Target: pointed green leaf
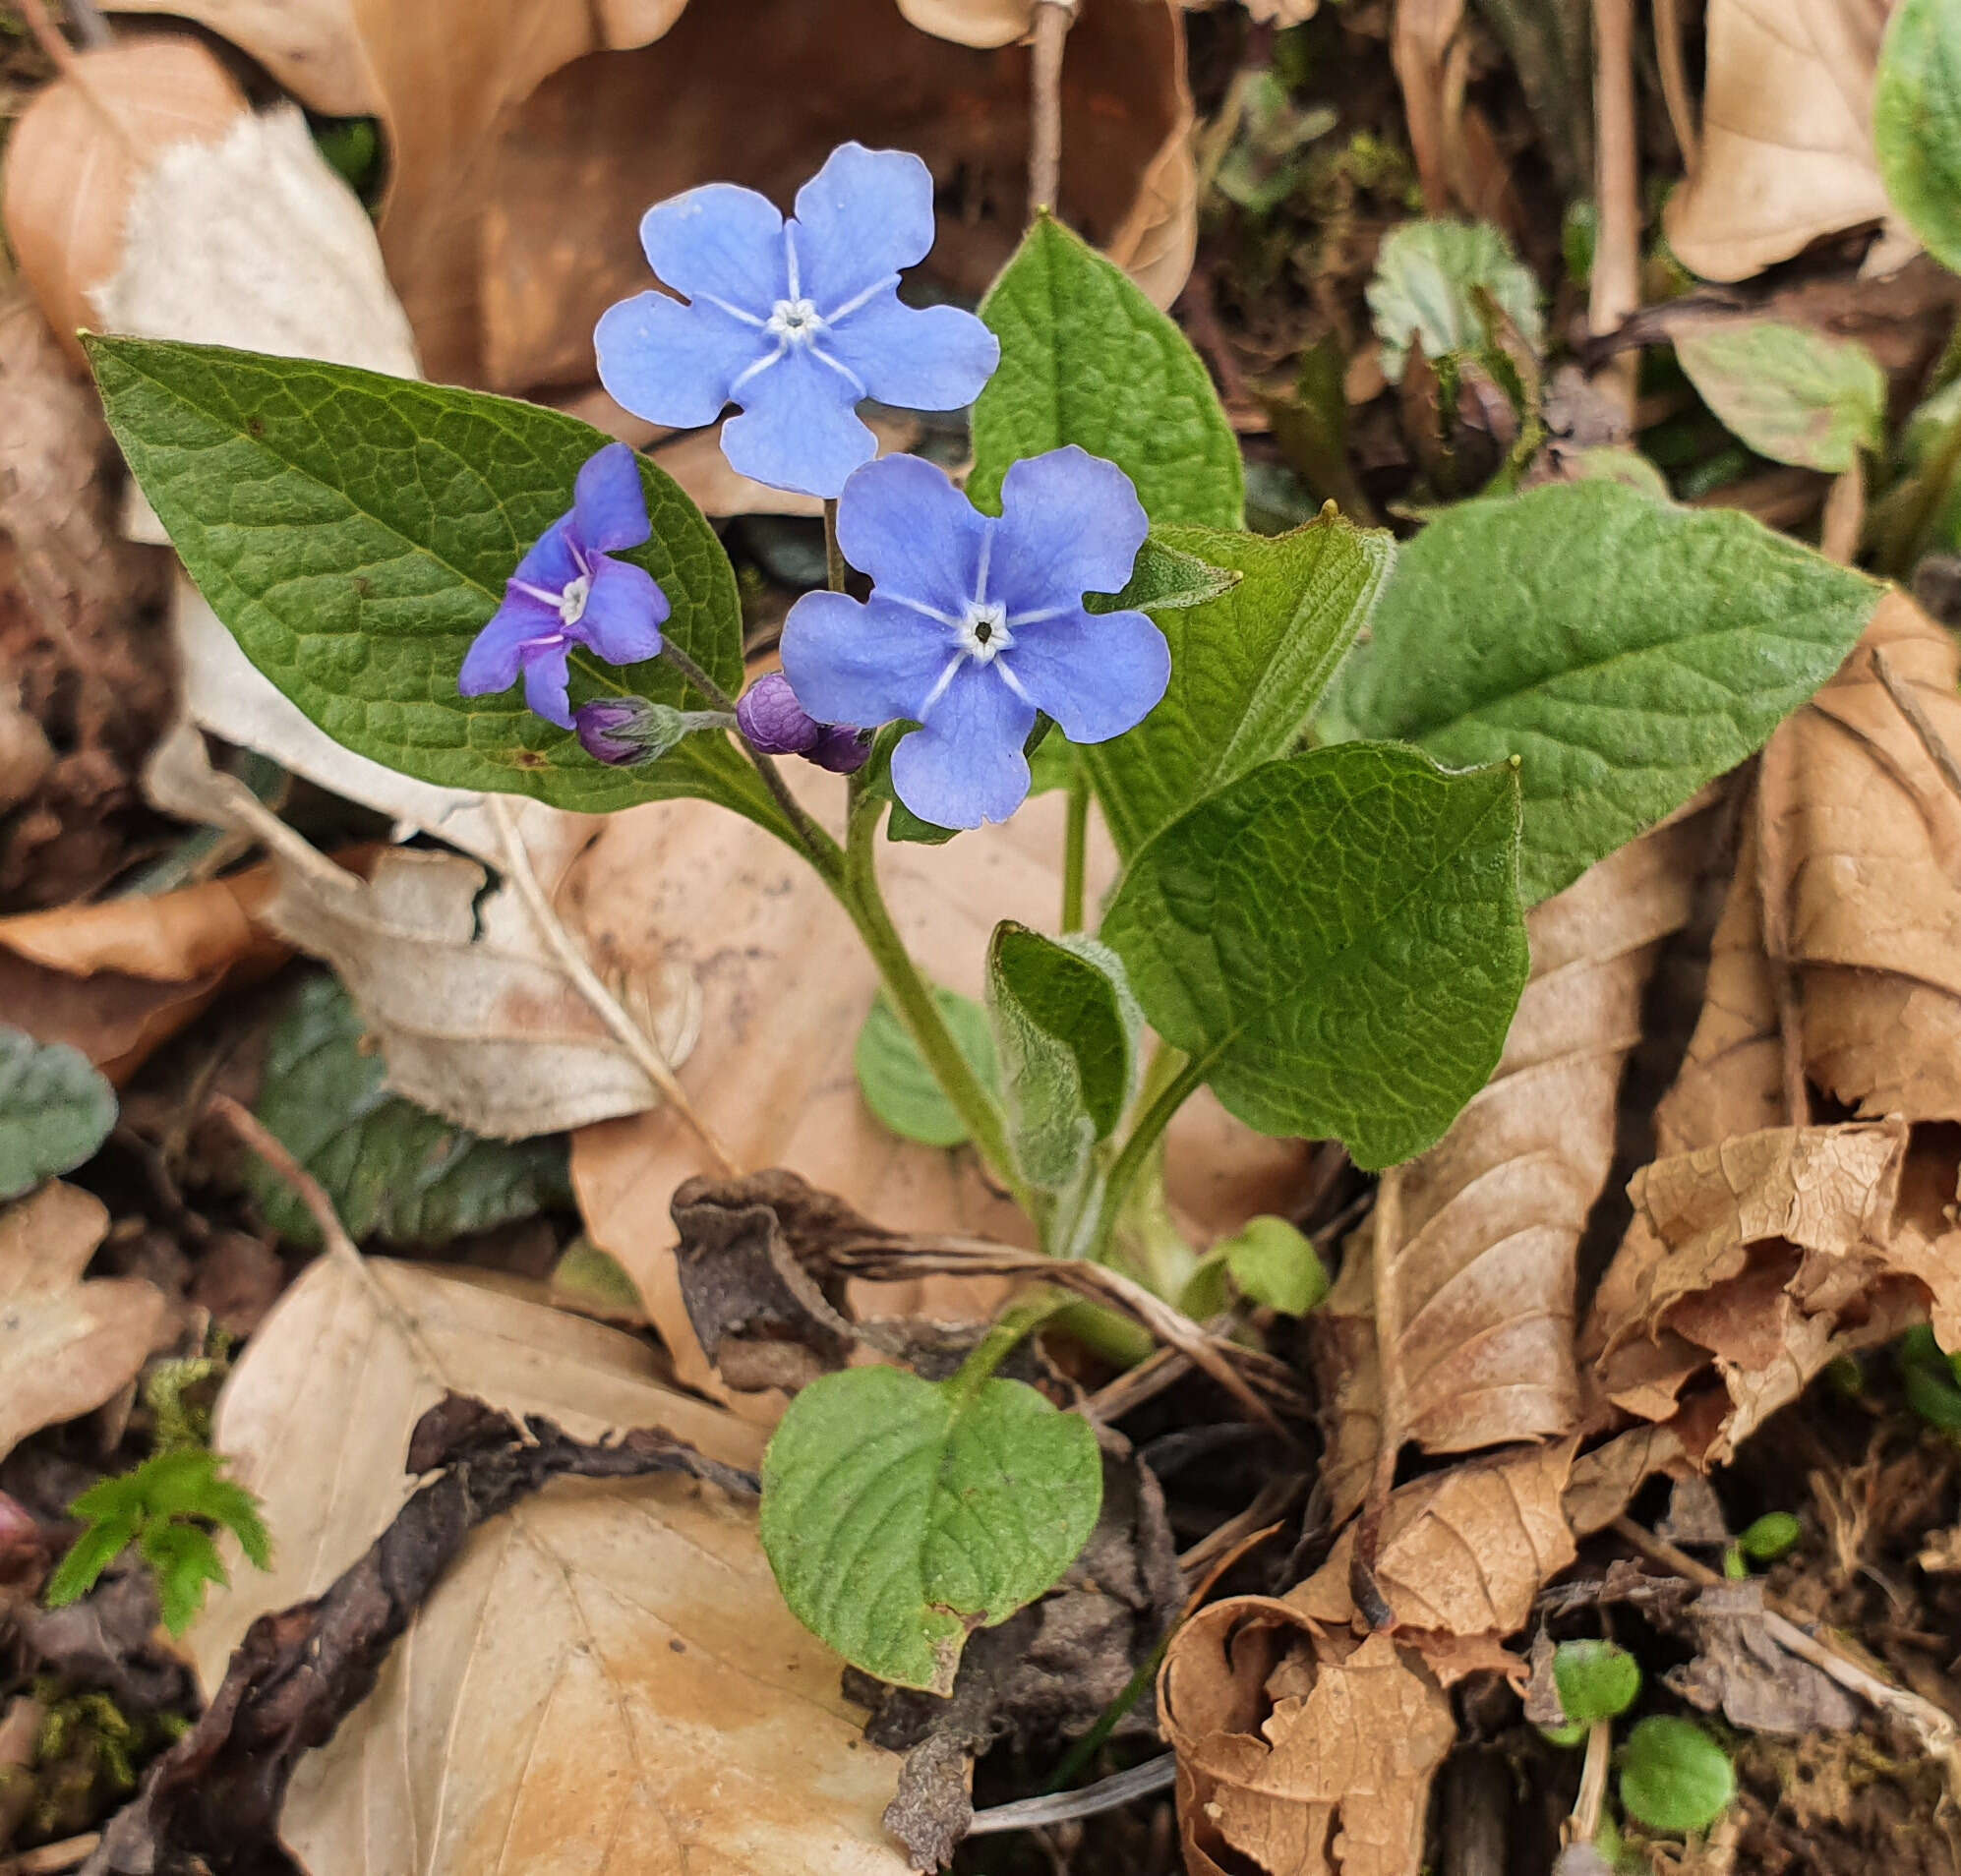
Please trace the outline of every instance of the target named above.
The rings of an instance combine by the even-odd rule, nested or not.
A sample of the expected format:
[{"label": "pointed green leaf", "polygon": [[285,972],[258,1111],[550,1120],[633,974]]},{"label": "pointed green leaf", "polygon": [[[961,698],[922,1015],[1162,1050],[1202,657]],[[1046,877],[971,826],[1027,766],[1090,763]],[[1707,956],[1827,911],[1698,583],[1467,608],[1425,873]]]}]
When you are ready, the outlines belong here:
[{"label": "pointed green leaf", "polygon": [[1608,482],[1544,487],[1512,499],[1475,501],[1438,515],[1401,555],[1373,619],[1371,638],[1343,671],[1332,701],[1356,733],[1410,740],[1453,768],[1520,755],[1524,807],[1520,885],[1528,905],[1550,896],[1755,750],[1782,719],[1808,699],[1851,652],[1884,589],[1737,512],[1684,510]]},{"label": "pointed green leaf", "polygon": [[138,1521],[132,1514],[100,1518],[89,1524],[73,1544],[46,1582],[42,1594],[47,1608],[61,1608],[78,1600],[93,1588],[103,1572],[137,1537]]},{"label": "pointed green leaf", "polygon": [[1095,1433],[1084,1418],[1064,1414],[1025,1383],[991,1378],[976,1388],[927,1381],[891,1368],[869,1368],[828,1375],[800,1391],[770,1442],[762,1467],[761,1542],[786,1601],[801,1621],[847,1660],[887,1681],[947,1694],[969,1630],[997,1624],[1049,1588],[1066,1570],[1094,1530],[1100,1506],[1101,1467]]},{"label": "pointed green leaf", "polygon": [[1725,1750],[1698,1725],[1672,1715],[1654,1715],[1640,1721],[1634,1727],[1620,1755],[1620,1796],[1629,1815],[1651,1830],[1685,1833],[1705,1830],[1728,1808],[1736,1792],[1735,1769]]},{"label": "pointed green leaf", "polygon": [[1108,826],[1126,855],[1188,806],[1265,760],[1290,752],[1316,703],[1375,604],[1389,570],[1394,547],[1387,532],[1358,530],[1331,508],[1303,527],[1276,537],[1195,528],[1161,528],[1161,544],[1241,575],[1232,589],[1202,605],[1155,616],[1171,648],[1172,670],[1166,696],[1137,730],[1083,751]]},{"label": "pointed green leaf", "polygon": [[1115,954],[1097,941],[1075,935],[1053,940],[1017,923],[1004,920],[994,931],[988,954],[987,1004],[992,1016],[1017,1162],[1032,1185],[1055,1193],[1074,1185],[1087,1163],[1092,1146],[1114,1131],[1131,1093],[1135,1045],[1142,1020]]},{"label": "pointed green leaf", "polygon": [[1352,743],[1263,764],[1158,833],[1130,864],[1100,932],[1123,959],[1145,1015],[1167,1042],[1191,1055],[1224,1106],[1267,1134],[1340,1139],[1364,1168],[1397,1163],[1435,1143],[1495,1066],[1527,970],[1526,943],[1515,884],[1518,779],[1510,764],[1449,775],[1412,748]]},{"label": "pointed green leaf", "polygon": [[[641,769],[611,768],[586,756],[574,737],[530,714],[519,689],[466,700],[455,689],[462,658],[527,547],[569,506],[578,467],[610,439],[574,418],[530,404],[322,363],[129,337],[90,337],[89,351],[115,437],[194,579],[254,663],[318,725],[350,748],[406,773],[448,787],[525,793],[569,809],[599,812],[679,793],[706,794],[775,828],[781,815],[726,736],[692,735],[670,757]],[[733,572],[714,532],[676,483],[644,458],[640,467],[654,532],[647,546],[622,555],[656,577],[673,607],[666,633],[727,691],[741,686],[741,606]],[[703,704],[661,660],[620,670],[582,652],[574,656],[573,700],[627,691],[680,707]]]},{"label": "pointed green leaf", "polygon": [[1123,610],[1141,610],[1151,614],[1181,610],[1213,601],[1236,586],[1242,576],[1235,568],[1212,565],[1193,553],[1170,545],[1161,533],[1152,533],[1140,549],[1129,580],[1118,595],[1087,595],[1085,609],[1095,614]]},{"label": "pointed green leaf", "polygon": [[1872,132],[1887,195],[1922,242],[1948,269],[1961,272],[1961,13],[1950,0],[1898,0],[1882,43],[1872,103]]},{"label": "pointed green leaf", "polygon": [[228,1585],[229,1579],[209,1534],[194,1524],[158,1521],[146,1527],[139,1536],[139,1549],[156,1578],[160,1613],[166,1628],[174,1635],[183,1635],[204,1606],[207,1584]]},{"label": "pointed green leaf", "polygon": [[[862,1092],[875,1117],[893,1134],[930,1146],[953,1147],[968,1140],[967,1128],[917,1048],[884,991],[880,991],[867,1015],[855,1050],[855,1066]],[[998,1075],[992,1036],[985,1010],[976,1001],[943,988],[936,991],[939,1008],[961,1051],[985,1085],[996,1086]]]},{"label": "pointed green leaf", "polygon": [[113,1088],[81,1052],[64,1043],[43,1044],[20,1030],[0,1026],[0,1202],[18,1197],[49,1177],[79,1167],[92,1156],[115,1124],[119,1106]]},{"label": "pointed green leaf", "polygon": [[1688,324],[1676,337],[1677,359],[1701,397],[1723,424],[1752,449],[1777,461],[1833,474],[1852,469],[1863,450],[1876,450],[1882,442],[1887,394],[1886,376],[1868,349],[1855,341],[1834,339],[1814,328],[1764,318]]},{"label": "pointed green leaf", "polygon": [[974,464],[966,489],[978,507],[998,513],[1001,482],[1013,461],[1074,443],[1127,472],[1153,524],[1177,522],[1231,528],[1241,524],[1245,485],[1237,440],[1201,360],[1175,323],[1148,300],[1124,272],[1049,216],[1040,216],[980,306],[980,316],[1001,341],[1001,363],[973,408]]}]

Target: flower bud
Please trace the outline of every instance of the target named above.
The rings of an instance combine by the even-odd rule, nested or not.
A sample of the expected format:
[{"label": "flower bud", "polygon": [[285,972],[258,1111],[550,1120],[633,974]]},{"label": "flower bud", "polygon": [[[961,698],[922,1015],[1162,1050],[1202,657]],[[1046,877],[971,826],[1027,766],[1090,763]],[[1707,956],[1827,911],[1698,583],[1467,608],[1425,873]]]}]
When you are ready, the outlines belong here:
[{"label": "flower bud", "polygon": [[631,766],[655,760],[672,751],[692,726],[687,715],[670,707],[637,697],[596,699],[580,706],[574,714],[574,728],[580,743],[595,760],[614,766]]},{"label": "flower bud", "polygon": [[743,733],[758,752],[773,755],[808,753],[825,733],[825,728],[809,716],[801,706],[787,677],[778,672],[761,676],[738,701],[736,715]]},{"label": "flower bud", "polygon": [[822,726],[818,738],[804,753],[806,759],[829,772],[850,775],[862,768],[870,755],[872,733],[848,726]]}]

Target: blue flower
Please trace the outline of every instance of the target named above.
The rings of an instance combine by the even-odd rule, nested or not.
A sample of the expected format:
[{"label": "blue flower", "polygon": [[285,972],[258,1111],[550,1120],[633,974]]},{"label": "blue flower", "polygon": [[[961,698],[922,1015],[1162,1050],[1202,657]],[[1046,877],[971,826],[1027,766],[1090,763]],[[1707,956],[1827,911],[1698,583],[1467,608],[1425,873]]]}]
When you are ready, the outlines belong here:
[{"label": "blue flower", "polygon": [[462,663],[457,689],[467,697],[504,691],[523,675],[527,706],[564,730],[575,727],[567,698],[569,647],[585,646],[613,665],[635,664],[659,654],[670,603],[654,579],[639,566],[609,558],[611,552],[642,545],[652,533],[637,462],[628,446],[615,442],[602,447],[582,466],[577,476],[573,508],[551,525],[521,560],[506,586],[505,600],[475,639]]},{"label": "blue flower", "polygon": [[1083,594],[1122,589],[1149,525],[1131,484],[1120,469],[1072,445],[1013,464],[1003,481],[1001,517],[980,515],[935,466],[917,457],[893,456],[867,464],[850,479],[839,505],[838,534],[845,557],[873,580],[868,603],[831,592],[806,593],[791,610],[782,638],[783,665],[802,706],[817,719],[864,725],[911,719],[922,727],[898,742],[891,764],[895,792],[916,815],[940,826],[966,828],[1009,817],[1031,786],[1023,745],[1040,709],[1074,742],[1100,742],[1134,728],[1158,705],[1169,681],[1169,650],[1161,632],[1144,614],[1125,610],[1093,616],[1082,608]]},{"label": "blue flower", "polygon": [[706,184],[653,206],[641,220],[641,243],[657,276],[685,301],[650,291],[614,305],[594,332],[601,380],[618,403],[648,421],[682,428],[710,424],[731,401],[744,412],[725,425],[721,443],[732,466],[765,485],[835,498],[852,471],[875,455],[875,438],[854,413],[862,398],[923,410],[957,409],[973,402],[999,361],[999,342],[976,317],[950,306],[911,309],[896,296],[900,271],[924,258],[934,239],[931,176],[921,159],[903,151],[870,151],[854,142],[841,146],[797,196],[795,217],[787,221],[764,196],[730,184]]}]

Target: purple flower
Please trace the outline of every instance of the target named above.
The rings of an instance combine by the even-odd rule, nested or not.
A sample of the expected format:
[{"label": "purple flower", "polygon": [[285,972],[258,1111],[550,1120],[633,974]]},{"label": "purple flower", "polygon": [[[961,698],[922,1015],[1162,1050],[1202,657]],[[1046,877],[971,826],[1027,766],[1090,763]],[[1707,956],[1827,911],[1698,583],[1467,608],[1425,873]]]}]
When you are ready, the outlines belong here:
[{"label": "purple flower", "polygon": [[731,401],[744,412],[723,428],[722,448],[736,470],[772,486],[832,498],[856,467],[873,458],[876,440],[854,413],[862,398],[924,410],[956,409],[972,403],[999,361],[999,342],[976,317],[952,307],[909,308],[896,295],[900,271],[924,258],[934,238],[931,174],[918,156],[846,143],[800,192],[790,221],[761,194],[726,183],[701,186],[649,208],[639,228],[648,262],[663,282],[685,300],[650,291],[614,305],[594,332],[600,378],[617,402],[648,421],[683,428],[710,424]]},{"label": "purple flower", "polygon": [[736,718],[744,736],[759,753],[774,755],[798,754],[834,773],[851,775],[863,765],[870,752],[870,733],[849,725],[819,723],[803,710],[788,678],[782,673],[770,673],[759,678],[737,703]]},{"label": "purple flower", "polygon": [[1001,517],[982,516],[930,462],[897,455],[866,464],[850,479],[839,505],[838,532],[844,555],[874,581],[866,604],[830,591],[805,594],[791,610],[782,638],[783,665],[799,699],[816,718],[870,726],[910,718],[922,727],[899,741],[891,763],[895,791],[912,812],[942,827],[968,828],[1008,818],[1031,786],[1022,746],[1040,710],[1074,742],[1099,742],[1135,727],[1159,702],[1169,681],[1169,650],[1160,631],[1142,612],[1086,613],[1082,595],[1122,589],[1149,525],[1124,472],[1073,445],[1013,464],[1003,481]]},{"label": "purple flower", "polygon": [[646,543],[651,531],[636,456],[625,444],[615,442],[600,448],[578,471],[573,508],[551,525],[521,560],[506,586],[505,600],[478,635],[463,660],[457,689],[467,697],[506,690],[522,674],[528,707],[564,730],[575,727],[567,698],[569,647],[585,646],[613,665],[630,665],[658,655],[670,603],[645,569],[608,557],[611,553]]}]

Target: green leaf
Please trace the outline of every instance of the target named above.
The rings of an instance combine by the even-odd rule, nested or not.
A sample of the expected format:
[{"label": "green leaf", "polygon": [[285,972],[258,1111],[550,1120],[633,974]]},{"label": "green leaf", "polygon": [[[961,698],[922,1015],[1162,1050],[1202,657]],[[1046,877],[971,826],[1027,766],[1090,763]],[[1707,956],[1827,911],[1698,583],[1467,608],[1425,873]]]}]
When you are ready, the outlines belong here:
[{"label": "green leaf", "polygon": [[1583,1728],[1621,1715],[1638,1695],[1642,1677],[1638,1664],[1627,1650],[1604,1640],[1583,1639],[1561,1643],[1554,1652],[1553,1672],[1561,1704],[1571,1722]]},{"label": "green leaf", "polygon": [[[257,1113],[322,1185],[356,1241],[375,1237],[396,1246],[441,1245],[456,1237],[528,1217],[570,1200],[566,1145],[562,1136],[507,1142],[480,1138],[386,1090],[385,1058],[365,1045],[361,1018],[336,978],[313,977],[297,991],[268,1043]],[[267,1224],[290,1243],[313,1245],[319,1230],[287,1186],[255,1158],[247,1174]]]},{"label": "green leaf", "polygon": [[1243,576],[1237,569],[1210,564],[1194,553],[1172,546],[1161,533],[1149,534],[1133,565],[1131,578],[1117,595],[1086,595],[1085,608],[1094,615],[1122,610],[1139,610],[1154,614],[1203,605],[1231,590]]},{"label": "green leaf", "polygon": [[149,1524],[139,1535],[139,1549],[156,1579],[160,1612],[165,1627],[174,1635],[183,1635],[204,1606],[207,1584],[228,1585],[229,1580],[210,1536],[197,1525],[169,1522]]},{"label": "green leaf", "polygon": [[1350,743],[1264,764],[1191,809],[1157,835],[1130,863],[1100,932],[1124,960],[1145,1014],[1166,1042],[1188,1053],[1227,1109],[1269,1135],[1341,1139],[1359,1165],[1374,1169],[1403,1160],[1433,1143],[1495,1067],[1527,968],[1526,945],[1515,882],[1519,783],[1511,764],[1451,775],[1408,747]]},{"label": "green leaf", "polygon": [[1293,1317],[1305,1316],[1327,1296],[1331,1280],[1312,1242],[1286,1219],[1262,1214],[1248,1221],[1238,1232],[1214,1249],[1223,1252],[1225,1266],[1236,1288],[1252,1303]]},{"label": "green leaf", "polygon": [[[315,362],[126,337],[90,337],[87,342],[113,433],[194,579],[254,663],[318,725],[348,747],[405,773],[448,787],[525,793],[568,809],[601,812],[675,794],[703,794],[777,830],[782,816],[727,736],[692,735],[670,757],[642,768],[609,768],[586,755],[574,737],[529,713],[520,689],[465,700],[455,688],[464,651],[497,607],[521,555],[570,504],[578,467],[610,439],[574,418],[530,404]],[[665,633],[729,692],[741,686],[741,606],[733,571],[714,532],[670,476],[641,459],[653,534],[647,546],[620,556],[653,574],[673,607]],[[572,699],[633,692],[676,707],[704,705],[663,660],[616,669],[583,652],[574,657]]]},{"label": "green leaf", "polygon": [[16,1198],[51,1176],[74,1169],[91,1158],[115,1124],[119,1107],[113,1088],[81,1052],[64,1043],[41,1043],[20,1030],[0,1026],[0,1202]]},{"label": "green leaf", "polygon": [[1873,136],[1887,196],[1931,254],[1951,270],[1961,271],[1961,17],[1950,0],[1898,0],[1882,42],[1872,105]]},{"label": "green leaf", "polygon": [[133,1515],[102,1518],[88,1525],[73,1544],[47,1581],[43,1590],[43,1601],[48,1608],[61,1608],[78,1600],[93,1588],[103,1572],[137,1537],[138,1519]]},{"label": "green leaf", "polygon": [[1622,1751],[1619,1788],[1622,1803],[1628,1814],[1651,1830],[1686,1833],[1704,1830],[1722,1814],[1735,1796],[1735,1769],[1722,1747],[1699,1726],[1672,1715],[1643,1718],[1632,1730]]},{"label": "green leaf", "polygon": [[1887,392],[1886,376],[1867,348],[1854,341],[1833,339],[1813,328],[1767,319],[1751,319],[1687,325],[1676,337],[1677,360],[1699,395],[1726,427],[1755,452],[1781,462],[1836,475],[1854,467],[1862,450],[1876,451],[1882,443]]},{"label": "green leaf", "polygon": [[1137,730],[1083,752],[1118,850],[1128,855],[1186,807],[1268,759],[1288,753],[1337,666],[1375,605],[1390,568],[1394,548],[1386,532],[1358,530],[1331,508],[1299,529],[1275,537],[1194,528],[1160,529],[1162,544],[1241,575],[1237,584],[1216,599],[1157,618],[1170,645],[1172,668],[1166,696]]},{"label": "green leaf", "polygon": [[1774,1563],[1794,1549],[1802,1538],[1802,1525],[1794,1513],[1774,1511],[1759,1516],[1737,1538],[1738,1547],[1745,1555],[1759,1563]]},{"label": "green leaf", "polygon": [[1001,482],[1012,462],[1072,443],[1115,463],[1129,475],[1151,521],[1230,528],[1241,525],[1244,486],[1239,444],[1203,364],[1175,323],[1147,299],[1122,271],[1051,217],[1040,215],[981,304],[980,316],[1001,341],[1002,359],[972,412],[975,464],[967,483],[968,496],[984,511],[998,514]]},{"label": "green leaf", "polygon": [[761,1541],[787,1603],[802,1623],[853,1664],[888,1681],[947,1694],[969,1630],[997,1624],[1053,1585],[1087,1542],[1100,1509],[1101,1468],[1095,1433],[1081,1416],[1062,1414],[1038,1391],[1020,1382],[991,1378],[975,1387],[927,1381],[891,1368],[868,1368],[828,1375],[799,1392],[770,1442],[762,1467]]},{"label": "green leaf", "polygon": [[[968,1131],[920,1053],[883,989],[868,1012],[855,1050],[855,1066],[862,1092],[875,1117],[894,1135],[931,1146],[953,1147],[968,1140]],[[984,1008],[974,1000],[942,988],[934,991],[942,1014],[962,1053],[986,1086],[998,1085],[998,1078],[992,1033]]]},{"label": "green leaf", "polygon": [[1520,755],[1525,807],[1519,884],[1529,906],[1553,894],[1759,747],[1777,724],[1827,679],[1852,650],[1883,588],[1735,512],[1673,508],[1627,487],[1601,483],[1543,487],[1512,499],[1471,502],[1442,514],[1405,548],[1374,616],[1371,639],[1342,672],[1334,703],[1356,733],[1413,741],[1451,768]]},{"label": "green leaf", "polygon": [[1537,280],[1517,258],[1504,232],[1491,224],[1435,219],[1403,222],[1384,239],[1366,297],[1382,347],[1383,370],[1390,382],[1401,382],[1412,335],[1430,360],[1490,349],[1501,336],[1478,299],[1480,289],[1535,354],[1544,348]]},{"label": "green leaf", "polygon": [[1075,1184],[1087,1165],[1093,1145],[1112,1133],[1131,1095],[1136,1041],[1143,1021],[1115,954],[1097,941],[1074,935],[1055,940],[1009,920],[996,926],[988,952],[987,999],[1000,1060],[1017,1163],[1032,1185],[1057,1193]]}]

